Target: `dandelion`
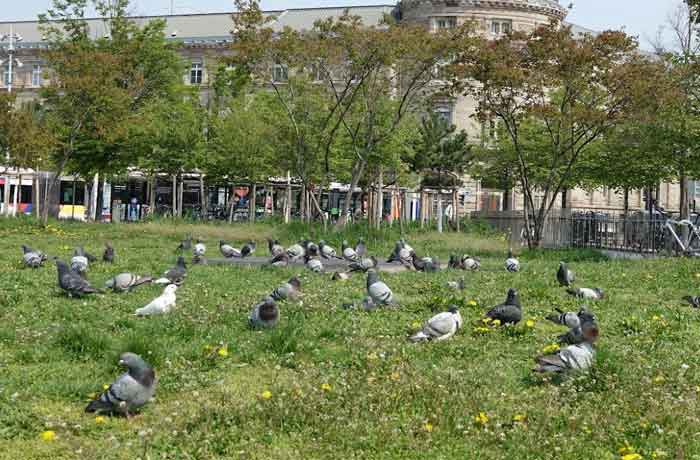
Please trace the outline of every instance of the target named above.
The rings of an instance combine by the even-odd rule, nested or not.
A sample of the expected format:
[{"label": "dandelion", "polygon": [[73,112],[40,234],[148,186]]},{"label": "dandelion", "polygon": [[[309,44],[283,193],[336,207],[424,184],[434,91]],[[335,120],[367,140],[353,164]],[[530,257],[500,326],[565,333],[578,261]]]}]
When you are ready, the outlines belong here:
[{"label": "dandelion", "polygon": [[480,412],[474,418],[476,423],[482,426],[486,426],[488,422],[489,419],[485,412]]},{"label": "dandelion", "polygon": [[636,453],[628,453],[630,454],[626,454],[621,457],[621,460],[642,460],[643,458],[640,454]]},{"label": "dandelion", "polygon": [[542,353],[546,354],[550,354],[555,352],[559,350],[560,348],[559,344],[553,343],[546,346],[542,349]]},{"label": "dandelion", "polygon": [[217,354],[221,357],[227,357],[229,354],[227,348],[223,347],[217,351]]},{"label": "dandelion", "polygon": [[398,372],[392,372],[390,376],[392,380],[397,381],[400,379],[400,373]]},{"label": "dandelion", "polygon": [[53,430],[49,430],[41,433],[41,438],[43,441],[50,442],[54,441],[56,438],[56,434]]},{"label": "dandelion", "polygon": [[526,415],[522,414],[516,414],[515,416],[514,414],[513,420],[514,422],[519,423],[524,422],[526,419]]},{"label": "dandelion", "polygon": [[482,317],[482,322],[485,324],[489,324],[492,320],[492,319],[488,317],[484,317],[483,319]]},{"label": "dandelion", "polygon": [[376,353],[372,352],[367,355],[367,359],[371,361],[376,360],[378,359],[378,355]]},{"label": "dandelion", "polygon": [[272,398],[272,392],[268,390],[266,390],[261,393],[260,397],[265,400],[268,400]]},{"label": "dandelion", "polygon": [[534,328],[535,324],[535,321],[533,320],[527,320],[526,323],[526,327],[530,328]]},{"label": "dandelion", "polygon": [[656,315],[655,314],[652,318],[653,321],[660,321],[662,318],[660,316]]},{"label": "dandelion", "polygon": [[411,325],[411,326],[413,329],[417,329],[421,327],[421,323],[418,321],[414,321]]},{"label": "dandelion", "polygon": [[490,332],[490,331],[488,328],[484,327],[476,327],[475,329],[474,327],[474,332],[480,334],[484,334]]},{"label": "dandelion", "polygon": [[106,418],[103,416],[96,416],[95,419],[95,423],[97,424],[101,424],[106,423]]},{"label": "dandelion", "polygon": [[475,307],[479,304],[474,300],[469,300],[467,303],[468,306],[471,307]]},{"label": "dandelion", "polygon": [[700,278],[700,273],[695,273],[695,278]]},{"label": "dandelion", "polygon": [[107,384],[103,384],[103,386],[102,386],[104,391],[107,391],[108,390],[110,386]]},{"label": "dandelion", "polygon": [[492,325],[497,327],[501,325],[501,321],[498,319],[494,319],[491,323]]},{"label": "dandelion", "polygon": [[324,391],[329,392],[332,390],[332,386],[328,383],[324,383],[321,385],[321,389]]},{"label": "dandelion", "polygon": [[434,428],[432,424],[428,422],[426,422],[423,427],[424,431],[431,433],[432,432]]},{"label": "dandelion", "polygon": [[662,375],[657,375],[653,380],[654,383],[657,384],[661,384],[665,383],[665,377]]}]

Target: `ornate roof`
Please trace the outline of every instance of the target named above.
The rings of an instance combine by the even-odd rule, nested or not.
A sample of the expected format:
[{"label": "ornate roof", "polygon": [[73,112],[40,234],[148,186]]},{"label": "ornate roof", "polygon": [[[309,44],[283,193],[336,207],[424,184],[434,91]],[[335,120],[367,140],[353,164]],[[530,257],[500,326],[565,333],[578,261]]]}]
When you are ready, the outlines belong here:
[{"label": "ornate roof", "polygon": [[552,16],[562,20],[567,14],[567,9],[560,5],[558,0],[401,0],[400,7],[404,10],[420,5],[431,4],[435,6],[442,6],[460,8],[467,10],[486,9],[503,9],[528,10]]}]

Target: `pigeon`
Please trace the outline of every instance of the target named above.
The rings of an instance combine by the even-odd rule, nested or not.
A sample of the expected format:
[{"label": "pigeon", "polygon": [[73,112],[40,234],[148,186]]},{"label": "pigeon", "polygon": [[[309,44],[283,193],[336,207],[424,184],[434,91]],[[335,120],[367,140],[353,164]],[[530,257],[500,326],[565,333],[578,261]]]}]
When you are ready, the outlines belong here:
[{"label": "pigeon", "polygon": [[357,243],[355,249],[355,251],[358,257],[364,257],[367,253],[367,248],[365,243],[363,239],[361,238],[360,238]]},{"label": "pigeon", "polygon": [[350,273],[344,272],[336,271],[333,275],[331,279],[334,281],[346,281],[350,279]]},{"label": "pigeon", "polygon": [[74,255],[86,257],[90,263],[96,262],[99,259],[93,255],[85,251],[83,247],[81,246],[77,248],[76,247],[75,253]]},{"label": "pigeon", "polygon": [[252,240],[247,243],[241,248],[241,257],[244,258],[250,256],[254,253],[256,248],[256,243]]},{"label": "pigeon", "polygon": [[305,240],[303,245],[305,250],[305,254],[307,258],[318,257],[320,254],[319,246],[312,242],[307,240],[306,242]]},{"label": "pigeon", "polygon": [[268,244],[268,249],[271,256],[274,257],[281,253],[285,252],[285,250],[279,243],[279,241],[268,238],[267,240]]},{"label": "pigeon", "polygon": [[139,286],[152,282],[154,278],[147,276],[141,276],[130,273],[121,273],[105,282],[105,288],[111,289],[115,292],[120,292],[129,291]]},{"label": "pigeon", "polygon": [[400,260],[400,253],[402,249],[404,249],[403,245],[401,241],[397,241],[392,252],[389,257],[388,257],[386,262],[389,263],[399,262]]},{"label": "pigeon", "polygon": [[323,265],[321,260],[320,257],[316,256],[314,257],[310,257],[307,255],[306,265],[308,269],[315,273],[321,273],[323,270]]},{"label": "pigeon", "polygon": [[249,317],[249,326],[254,329],[265,328],[272,328],[277,324],[279,317],[279,309],[273,298],[267,297],[261,302],[253,307]]},{"label": "pigeon", "polygon": [[448,263],[448,268],[453,269],[457,269],[464,270],[464,266],[462,264],[462,259],[457,256],[453,254],[451,254]]},{"label": "pigeon", "polygon": [[288,281],[281,284],[281,285],[274,289],[270,296],[270,297],[276,301],[282,301],[290,299],[297,297],[300,292],[301,288],[301,283],[298,277],[294,276]]},{"label": "pigeon", "polygon": [[102,261],[108,263],[114,263],[115,251],[112,245],[108,242],[105,243],[105,248],[103,254]]},{"label": "pigeon", "polygon": [[570,328],[570,330],[558,337],[558,342],[573,345],[584,343],[586,334],[583,332],[591,328],[597,328],[597,325],[595,317],[592,313],[584,310],[579,315],[579,324]]},{"label": "pigeon", "polygon": [[347,240],[343,240],[341,248],[342,248],[342,255],[345,260],[352,262],[356,262],[359,258],[357,253],[355,249],[349,246]]},{"label": "pigeon", "polygon": [[133,353],[125,353],[120,356],[119,365],[127,367],[128,371],[118,377],[100,397],[94,400],[86,407],[85,412],[92,413],[117,414],[124,415],[128,417],[133,414],[135,410],[143,406],[153,398],[157,383],[155,372],[141,357]]},{"label": "pigeon", "polygon": [[462,326],[462,318],[456,306],[452,305],[448,311],[437,314],[430,319],[423,325],[422,330],[409,337],[409,340],[413,342],[419,342],[432,340],[439,341],[447,340],[455,334]]},{"label": "pigeon", "polygon": [[396,301],[390,288],[383,282],[379,280],[378,273],[374,268],[367,271],[367,279],[366,286],[369,299],[376,305],[396,305]]},{"label": "pigeon", "polygon": [[440,270],[440,265],[438,260],[430,257],[419,258],[414,251],[412,254],[412,262],[413,266],[416,270],[428,273],[432,272],[436,272]]},{"label": "pigeon", "polygon": [[194,255],[192,259],[192,264],[195,265],[206,265],[208,264],[208,260],[206,257],[198,255]]},{"label": "pigeon", "polygon": [[178,286],[174,284],[171,284],[166,287],[161,295],[145,306],[136,310],[135,313],[136,316],[150,316],[166,314],[170,312],[172,308],[176,306],[176,291]]},{"label": "pigeon", "polygon": [[582,327],[583,342],[578,344],[570,345],[553,354],[549,355],[540,356],[536,358],[537,365],[532,371],[543,373],[550,372],[559,373],[571,370],[587,370],[592,366],[595,355],[595,349],[593,345],[598,336],[598,327],[593,323],[589,323]]},{"label": "pigeon", "polygon": [[580,317],[583,313],[587,311],[585,307],[581,308],[579,312],[565,312],[557,308],[555,309],[557,313],[553,313],[547,316],[546,315],[546,319],[554,323],[566,326],[570,328],[574,328],[580,326]]},{"label": "pigeon", "polygon": [[700,308],[700,296],[686,296],[682,298],[684,299],[683,300],[690,304],[693,308]]},{"label": "pigeon", "polygon": [[522,318],[522,308],[519,301],[517,289],[510,288],[508,291],[506,300],[501,304],[494,307],[485,314],[486,317],[495,320],[499,320],[501,324],[517,324]]},{"label": "pigeon", "polygon": [[74,250],[74,255],[71,259],[71,270],[79,274],[84,278],[88,268],[89,262],[88,258],[84,255],[85,253],[82,248],[78,248]]},{"label": "pigeon", "polygon": [[77,273],[71,270],[66,263],[58,259],[55,259],[58,275],[58,286],[70,296],[75,296],[79,297],[86,294],[101,293],[101,291],[91,286],[89,282]]},{"label": "pigeon", "polygon": [[605,294],[603,290],[599,288],[569,288],[566,292],[574,297],[591,300],[599,300],[604,298]]},{"label": "pigeon", "polygon": [[233,247],[227,243],[223,240],[220,240],[219,245],[219,249],[221,254],[226,258],[234,258],[241,257],[241,251],[238,249]]},{"label": "pigeon", "polygon": [[196,243],[193,248],[193,256],[196,257],[202,257],[205,255],[206,251],[206,246],[201,240],[197,239]]},{"label": "pigeon", "polygon": [[512,249],[509,249],[508,256],[505,262],[505,267],[508,272],[518,272],[520,269],[520,263],[517,258],[515,258],[513,254]]},{"label": "pigeon", "polygon": [[575,273],[568,269],[566,263],[562,261],[559,265],[559,268],[557,272],[557,279],[560,285],[560,286],[564,286],[569,287],[575,280]]},{"label": "pigeon", "polygon": [[479,258],[468,256],[470,255],[463,255],[461,260],[462,270],[478,271],[481,267],[481,263]]},{"label": "pigeon", "polygon": [[287,256],[288,254],[290,260],[295,261],[300,259],[304,257],[305,255],[305,250],[303,246],[299,243],[298,243],[291,246],[287,249]]},{"label": "pigeon", "polygon": [[414,250],[411,246],[406,243],[405,238],[404,240],[403,238],[399,240],[403,247],[405,249],[410,253],[414,252]]},{"label": "pigeon", "polygon": [[37,251],[25,245],[22,245],[23,257],[24,264],[28,267],[33,268],[37,268],[41,267],[48,258],[46,255],[39,251]]},{"label": "pigeon", "polygon": [[366,273],[370,269],[377,268],[378,264],[377,259],[373,256],[368,257],[362,257],[359,261],[355,262],[351,262],[349,265],[349,272],[361,272]]},{"label": "pigeon", "polygon": [[185,257],[179,256],[177,260],[176,266],[168,270],[164,273],[164,277],[159,279],[154,282],[157,284],[174,284],[179,285],[183,283],[186,276],[186,266],[184,258]]},{"label": "pigeon", "polygon": [[465,279],[466,278],[462,277],[457,281],[449,281],[446,286],[450,289],[455,290],[464,290],[465,286]]},{"label": "pigeon", "polygon": [[192,246],[192,237],[193,236],[189,235],[183,240],[182,240],[177,249],[181,251],[183,251],[190,250]]},{"label": "pigeon", "polygon": [[275,256],[270,260],[269,265],[275,267],[285,267],[288,265],[289,259],[289,255],[285,252],[281,252]]},{"label": "pigeon", "polygon": [[332,247],[326,244],[324,240],[319,241],[319,247],[320,255],[325,259],[339,259],[336,250]]}]

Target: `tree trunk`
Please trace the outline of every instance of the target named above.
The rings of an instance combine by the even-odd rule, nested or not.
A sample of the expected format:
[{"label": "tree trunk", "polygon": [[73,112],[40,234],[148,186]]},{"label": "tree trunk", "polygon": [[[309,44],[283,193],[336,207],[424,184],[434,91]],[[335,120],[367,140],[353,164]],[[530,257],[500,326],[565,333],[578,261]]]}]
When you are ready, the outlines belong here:
[{"label": "tree trunk", "polygon": [[173,175],[172,197],[172,207],[171,218],[175,218],[177,214],[177,196],[178,192],[177,181],[177,175]]},{"label": "tree trunk", "polygon": [[178,218],[182,218],[183,216],[183,211],[184,205],[183,201],[184,195],[184,178],[178,174]]},{"label": "tree trunk", "polygon": [[234,202],[235,191],[235,187],[231,187],[231,193],[229,194],[228,203],[227,202],[228,208],[228,223],[231,224],[233,220],[233,212],[235,201]]},{"label": "tree trunk", "polygon": [[21,195],[22,174],[18,174],[17,179],[17,184],[15,187],[14,202],[12,214],[15,218],[17,216]]},{"label": "tree trunk", "polygon": [[307,184],[303,183],[301,189],[299,202],[300,210],[300,217],[303,223],[305,221],[306,217],[306,185]]},{"label": "tree trunk", "polygon": [[443,233],[443,222],[444,218],[443,213],[443,208],[442,193],[438,193],[438,199],[437,220],[437,229],[438,233]]},{"label": "tree trunk", "polygon": [[287,225],[290,222],[291,218],[292,193],[291,180],[290,172],[288,170],[287,177],[286,202],[285,207],[285,213],[284,220]]},{"label": "tree trunk", "polygon": [[7,173],[5,176],[5,184],[3,194],[3,215],[9,216],[10,210],[9,204],[10,202],[11,177]]},{"label": "tree trunk", "polygon": [[348,216],[355,188],[356,188],[364,172],[367,163],[363,160],[358,160],[353,167],[350,185],[346,195],[340,215],[335,226],[336,230],[343,228],[347,224]]},{"label": "tree trunk", "polygon": [[33,206],[33,210],[36,218],[39,219],[41,215],[40,212],[40,187],[41,183],[40,178],[40,173],[36,169],[33,180],[33,200],[32,198]]},{"label": "tree trunk", "polygon": [[257,183],[252,183],[250,187],[249,196],[249,222],[254,223],[256,219],[256,205],[257,187]]},{"label": "tree trunk", "polygon": [[384,201],[383,196],[383,168],[380,167],[378,175],[377,186],[376,209],[375,227],[378,231],[381,227],[383,216]]},{"label": "tree trunk", "polygon": [[452,198],[452,208],[456,231],[460,233],[460,216],[458,208],[458,192],[456,188],[453,189]]},{"label": "tree trunk", "polygon": [[156,205],[157,185],[157,177],[154,173],[150,178],[149,185],[150,191],[149,198],[149,202],[150,214],[154,214]]},{"label": "tree trunk", "polygon": [[426,215],[426,211],[427,205],[426,207],[427,196],[425,192],[421,189],[420,192],[420,197],[419,201],[420,205],[420,223],[421,229],[423,229],[425,225]]},{"label": "tree trunk", "polygon": [[93,222],[97,220],[97,205],[99,190],[99,174],[96,173],[93,178],[93,182],[91,194],[90,196],[91,200],[91,214],[89,220],[93,221]]},{"label": "tree trunk", "polygon": [[200,189],[200,205],[201,209],[200,214],[200,219],[207,222],[207,196],[204,179],[204,175],[200,173],[199,177]]}]

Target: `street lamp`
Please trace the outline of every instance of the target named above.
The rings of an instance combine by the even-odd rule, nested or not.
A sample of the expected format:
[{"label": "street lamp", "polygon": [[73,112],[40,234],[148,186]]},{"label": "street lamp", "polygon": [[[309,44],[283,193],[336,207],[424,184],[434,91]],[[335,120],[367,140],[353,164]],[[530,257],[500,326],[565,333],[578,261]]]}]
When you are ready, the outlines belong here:
[{"label": "street lamp", "polygon": [[[12,25],[11,25],[9,34],[4,34],[0,35],[0,42],[9,42],[9,46],[5,50],[8,55],[7,65],[8,67],[8,75],[7,84],[8,92],[12,92],[13,76],[13,66],[15,65],[19,68],[23,67],[23,63],[14,57],[16,49],[15,46],[15,42],[21,42],[23,39],[21,35],[14,33]],[[5,61],[0,59],[0,65],[4,65]]]}]

